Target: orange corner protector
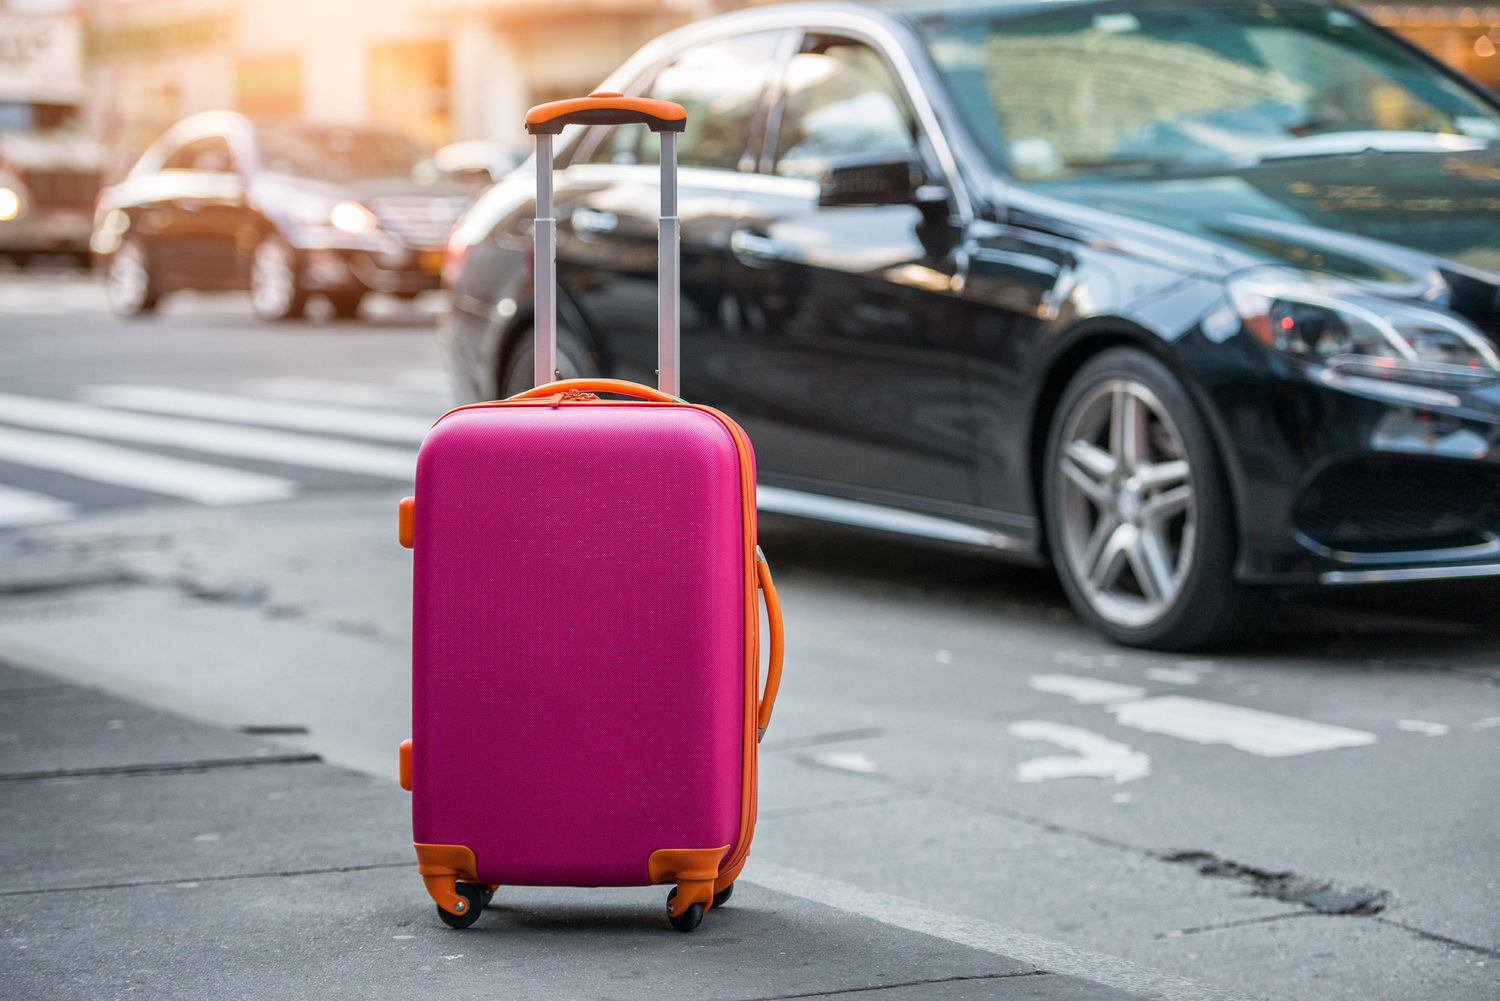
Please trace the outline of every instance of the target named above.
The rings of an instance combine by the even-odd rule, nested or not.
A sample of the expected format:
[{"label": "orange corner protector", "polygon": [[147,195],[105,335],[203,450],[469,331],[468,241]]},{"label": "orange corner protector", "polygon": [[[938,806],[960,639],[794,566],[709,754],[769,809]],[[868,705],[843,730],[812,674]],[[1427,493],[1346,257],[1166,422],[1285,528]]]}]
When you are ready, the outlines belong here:
[{"label": "orange corner protector", "polygon": [[402,546],[409,549],[414,547],[414,519],[415,497],[406,497],[400,501],[398,519],[398,538]]},{"label": "orange corner protector", "polygon": [[712,849],[665,849],[654,851],[648,859],[648,870],[652,884],[677,883],[677,893],[669,903],[669,913],[674,917],[680,916],[694,903],[702,903],[705,910],[711,908],[720,865],[732,846],[726,845]]},{"label": "orange corner protector", "polygon": [[477,865],[472,850],[465,846],[457,845],[441,845],[414,843],[419,865],[419,872],[430,895],[439,906],[452,914],[463,914],[469,903],[456,892],[455,885],[460,876],[468,881],[477,882]]},{"label": "orange corner protector", "polygon": [[409,737],[400,743],[398,753],[398,776],[400,787],[409,792],[412,790],[412,741]]}]

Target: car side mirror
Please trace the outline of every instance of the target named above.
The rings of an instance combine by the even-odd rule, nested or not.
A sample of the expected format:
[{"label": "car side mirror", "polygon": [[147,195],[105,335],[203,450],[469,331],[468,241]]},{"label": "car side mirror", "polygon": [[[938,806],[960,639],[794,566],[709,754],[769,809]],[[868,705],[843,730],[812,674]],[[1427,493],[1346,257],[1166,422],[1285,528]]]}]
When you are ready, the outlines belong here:
[{"label": "car side mirror", "polygon": [[911,156],[886,156],[878,158],[863,158],[833,163],[821,178],[818,207],[898,205],[907,204],[919,207],[929,219],[946,208],[950,190],[944,185],[926,183],[925,171],[918,159]]}]

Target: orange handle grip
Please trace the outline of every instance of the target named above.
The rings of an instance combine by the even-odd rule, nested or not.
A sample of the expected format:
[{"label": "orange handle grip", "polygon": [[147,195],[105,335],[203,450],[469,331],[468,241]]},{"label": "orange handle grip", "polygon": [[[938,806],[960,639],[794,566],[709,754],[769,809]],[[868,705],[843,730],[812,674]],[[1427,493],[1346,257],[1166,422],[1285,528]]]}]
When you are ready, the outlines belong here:
[{"label": "orange handle grip", "polygon": [[769,627],[769,655],[765,691],[760,703],[757,719],[757,740],[763,737],[769,724],[781,680],[784,651],[783,620],[778,595],[767,563],[757,547],[757,560],[756,567],[759,586],[765,597]]},{"label": "orange handle grip", "polygon": [[583,392],[604,392],[632,396],[656,402],[681,403],[679,399],[648,386],[624,380],[604,378],[581,378],[556,381],[532,388],[508,398],[511,402],[549,397],[571,390]]},{"label": "orange handle grip", "polygon": [[640,123],[646,124],[653,132],[683,132],[686,125],[686,111],[681,105],[663,100],[629,97],[613,92],[597,92],[587,97],[550,102],[530,108],[526,117],[527,133],[556,135],[568,124],[599,124],[610,125]]}]

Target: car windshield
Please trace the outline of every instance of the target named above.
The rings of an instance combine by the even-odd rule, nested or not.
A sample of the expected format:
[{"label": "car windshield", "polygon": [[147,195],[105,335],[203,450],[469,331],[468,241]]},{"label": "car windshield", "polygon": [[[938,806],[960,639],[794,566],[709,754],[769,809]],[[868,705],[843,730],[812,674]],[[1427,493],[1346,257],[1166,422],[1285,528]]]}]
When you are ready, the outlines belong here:
[{"label": "car windshield", "polygon": [[1011,18],[981,7],[930,15],[922,20],[928,46],[975,138],[997,165],[1024,181],[1102,171],[1147,170],[1249,159],[1386,150],[1459,150],[1483,147],[1500,136],[1500,114],[1474,92],[1436,69],[1388,35],[1343,10],[1267,3],[1238,5],[1184,3],[1055,10]]},{"label": "car windshield", "polygon": [[271,171],[337,183],[376,178],[411,177],[421,180],[426,173],[437,174],[422,150],[408,139],[394,134],[345,128],[274,125],[258,129],[258,141],[262,163]]},{"label": "car windshield", "polygon": [[81,127],[80,110],[76,105],[17,101],[0,101],[0,132],[76,131]]}]

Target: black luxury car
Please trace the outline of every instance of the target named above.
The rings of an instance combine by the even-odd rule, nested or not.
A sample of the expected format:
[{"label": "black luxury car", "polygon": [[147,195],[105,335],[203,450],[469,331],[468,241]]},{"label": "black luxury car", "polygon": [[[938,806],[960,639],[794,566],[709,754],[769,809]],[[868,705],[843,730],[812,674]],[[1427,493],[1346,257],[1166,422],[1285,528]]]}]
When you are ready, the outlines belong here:
[{"label": "black luxury car", "polygon": [[[1075,2],[778,5],[705,20],[651,42],[602,88],[681,102],[690,116],[680,143],[683,391],[740,419],[758,449],[761,508],[1049,557],[1079,613],[1119,643],[1181,649],[1224,643],[1261,621],[1275,591],[1292,586],[1500,575],[1500,111],[1493,98],[1346,7],[1321,2]],[[657,146],[640,125],[579,128],[563,136],[558,157],[559,369],[653,381]],[[453,313],[441,330],[461,386],[473,400],[512,394],[531,379],[531,228],[534,175],[523,169],[480,196],[448,241]]]},{"label": "black luxury car", "polygon": [[300,315],[310,293],[323,293],[339,316],[354,316],[364,295],[372,290],[408,297],[439,287],[443,239],[474,192],[449,178],[410,140],[398,133],[360,127],[325,126],[286,121],[257,122],[235,112],[205,112],[180,121],[151,146],[123,180],[101,192],[90,246],[102,263],[111,309],[128,316],[153,310],[164,293],[177,289],[249,289],[256,313],[274,321]]}]

